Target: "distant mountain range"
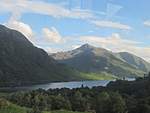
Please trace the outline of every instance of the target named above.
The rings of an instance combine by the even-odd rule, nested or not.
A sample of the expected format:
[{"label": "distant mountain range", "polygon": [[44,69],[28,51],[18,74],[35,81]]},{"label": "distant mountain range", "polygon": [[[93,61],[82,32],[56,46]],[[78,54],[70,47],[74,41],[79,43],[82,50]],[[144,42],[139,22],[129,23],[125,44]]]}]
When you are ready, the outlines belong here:
[{"label": "distant mountain range", "polygon": [[74,50],[66,52],[61,52],[54,54],[49,55],[42,49],[35,47],[24,35],[19,32],[15,30],[10,29],[0,24],[0,86],[17,86],[44,83],[59,81],[88,80],[110,79],[114,78],[143,76],[145,72],[149,71],[150,67],[149,63],[138,57],[129,53],[114,53],[105,49],[101,48],[94,47],[88,44],[83,45],[80,47]]},{"label": "distant mountain range", "polygon": [[63,64],[61,64],[54,60],[53,58],[49,57],[47,53],[43,50],[34,46],[24,35],[17,31],[8,28],[2,25],[0,25],[0,86],[10,86],[15,85],[13,86],[26,85],[40,83],[45,83],[55,81],[64,81],[79,80],[83,79],[80,77],[80,73],[73,69]]},{"label": "distant mountain range", "polygon": [[88,73],[96,73],[105,72],[114,75],[118,77],[132,77],[143,76],[146,71],[147,73],[150,69],[150,63],[147,62],[141,58],[134,55],[126,52],[114,53],[105,49],[92,46],[88,44],[85,44],[80,47],[71,51],[63,52],[59,52],[51,55],[54,59],[61,63],[67,64],[67,65],[72,67],[80,71]]}]

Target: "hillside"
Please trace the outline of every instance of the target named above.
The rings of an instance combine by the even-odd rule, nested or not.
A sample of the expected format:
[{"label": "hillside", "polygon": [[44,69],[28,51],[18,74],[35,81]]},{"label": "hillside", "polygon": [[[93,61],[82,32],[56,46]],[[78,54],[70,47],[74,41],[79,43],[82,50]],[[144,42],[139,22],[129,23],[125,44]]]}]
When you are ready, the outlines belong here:
[{"label": "hillside", "polygon": [[73,69],[68,67],[68,66],[61,64],[60,64],[52,58],[49,57],[47,53],[43,50],[34,46],[24,35],[17,31],[8,28],[4,26],[0,25],[0,86],[14,86],[27,85],[39,83],[45,83],[55,81],[63,81],[76,80],[80,80],[79,73]]},{"label": "hillside", "polygon": [[[137,66],[135,66],[135,64],[128,63],[131,61],[126,60],[126,61],[122,58],[118,57],[118,53],[116,56],[116,54],[112,52],[102,48],[98,48],[90,45],[88,44],[86,44],[74,50],[66,52],[59,52],[51,55],[51,57],[52,57],[59,62],[66,64],[75,68],[80,71],[85,72],[92,73],[90,72],[95,73],[106,72],[119,77],[132,77],[143,76],[144,72],[146,72],[146,69],[145,70],[141,68],[137,68]],[[139,60],[141,60],[140,58]],[[147,68],[149,67],[145,67]]]},{"label": "hillside", "polygon": [[121,52],[116,54],[118,58],[120,58],[124,61],[133,66],[140,70],[142,70],[146,72],[149,72],[150,70],[150,63],[147,62],[143,59],[130,53],[126,52]]}]

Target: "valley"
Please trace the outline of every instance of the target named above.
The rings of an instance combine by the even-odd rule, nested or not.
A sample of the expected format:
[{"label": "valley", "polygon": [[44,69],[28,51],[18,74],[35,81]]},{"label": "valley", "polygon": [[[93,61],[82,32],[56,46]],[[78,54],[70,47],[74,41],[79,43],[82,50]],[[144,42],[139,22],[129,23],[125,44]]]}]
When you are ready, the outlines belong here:
[{"label": "valley", "polygon": [[149,12],[150,8],[150,0],[0,0],[0,113],[150,113],[150,16]]},{"label": "valley", "polygon": [[142,59],[138,57],[128,53],[116,53],[117,55],[105,49],[92,46],[88,44],[83,45],[80,47],[74,50],[66,52],[61,52],[54,54],[48,55],[45,51],[33,45],[24,35],[19,32],[1,25],[0,28],[0,52],[0,87],[11,86],[23,86],[30,85],[47,83],[52,82],[77,81],[88,80],[104,80],[121,79],[125,77],[131,78],[142,77],[148,72],[150,64]]}]

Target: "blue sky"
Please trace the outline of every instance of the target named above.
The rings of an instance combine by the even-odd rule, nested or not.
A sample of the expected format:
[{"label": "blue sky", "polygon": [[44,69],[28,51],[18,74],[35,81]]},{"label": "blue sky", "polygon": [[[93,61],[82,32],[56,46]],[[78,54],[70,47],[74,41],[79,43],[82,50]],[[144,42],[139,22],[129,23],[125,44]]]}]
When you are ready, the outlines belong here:
[{"label": "blue sky", "polygon": [[53,52],[70,50],[78,47],[85,43],[88,43],[94,46],[102,47],[115,52],[126,51],[134,54],[143,58],[148,61],[150,61],[150,13],[149,15],[150,7],[149,8],[150,0],[89,0],[6,0],[0,0],[0,23],[5,25],[10,28],[15,29],[21,32],[33,43],[37,46],[42,48],[49,52]]}]

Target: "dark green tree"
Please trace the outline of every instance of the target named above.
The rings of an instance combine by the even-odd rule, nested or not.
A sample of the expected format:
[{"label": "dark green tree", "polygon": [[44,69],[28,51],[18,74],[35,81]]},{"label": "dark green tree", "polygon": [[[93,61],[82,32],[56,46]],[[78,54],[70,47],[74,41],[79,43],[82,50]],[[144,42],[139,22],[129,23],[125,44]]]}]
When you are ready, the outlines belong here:
[{"label": "dark green tree", "polygon": [[64,98],[63,96],[59,95],[57,96],[53,96],[51,97],[52,101],[52,107],[51,105],[52,110],[58,110],[62,109],[71,110],[71,106],[70,101]]},{"label": "dark green tree", "polygon": [[111,103],[110,102],[111,109],[111,113],[126,113],[126,105],[125,101],[122,97],[118,92],[112,92],[108,95],[110,95],[110,99]]},{"label": "dark green tree", "polygon": [[96,106],[95,107],[96,112],[99,113],[110,113],[110,107],[109,109],[110,105],[110,97],[108,93],[107,92],[103,92],[101,93],[98,95],[97,95],[95,103]]},{"label": "dark green tree", "polygon": [[86,111],[87,106],[86,105],[86,99],[83,97],[81,92],[80,91],[76,91],[72,98],[71,97],[72,110],[77,111]]}]

